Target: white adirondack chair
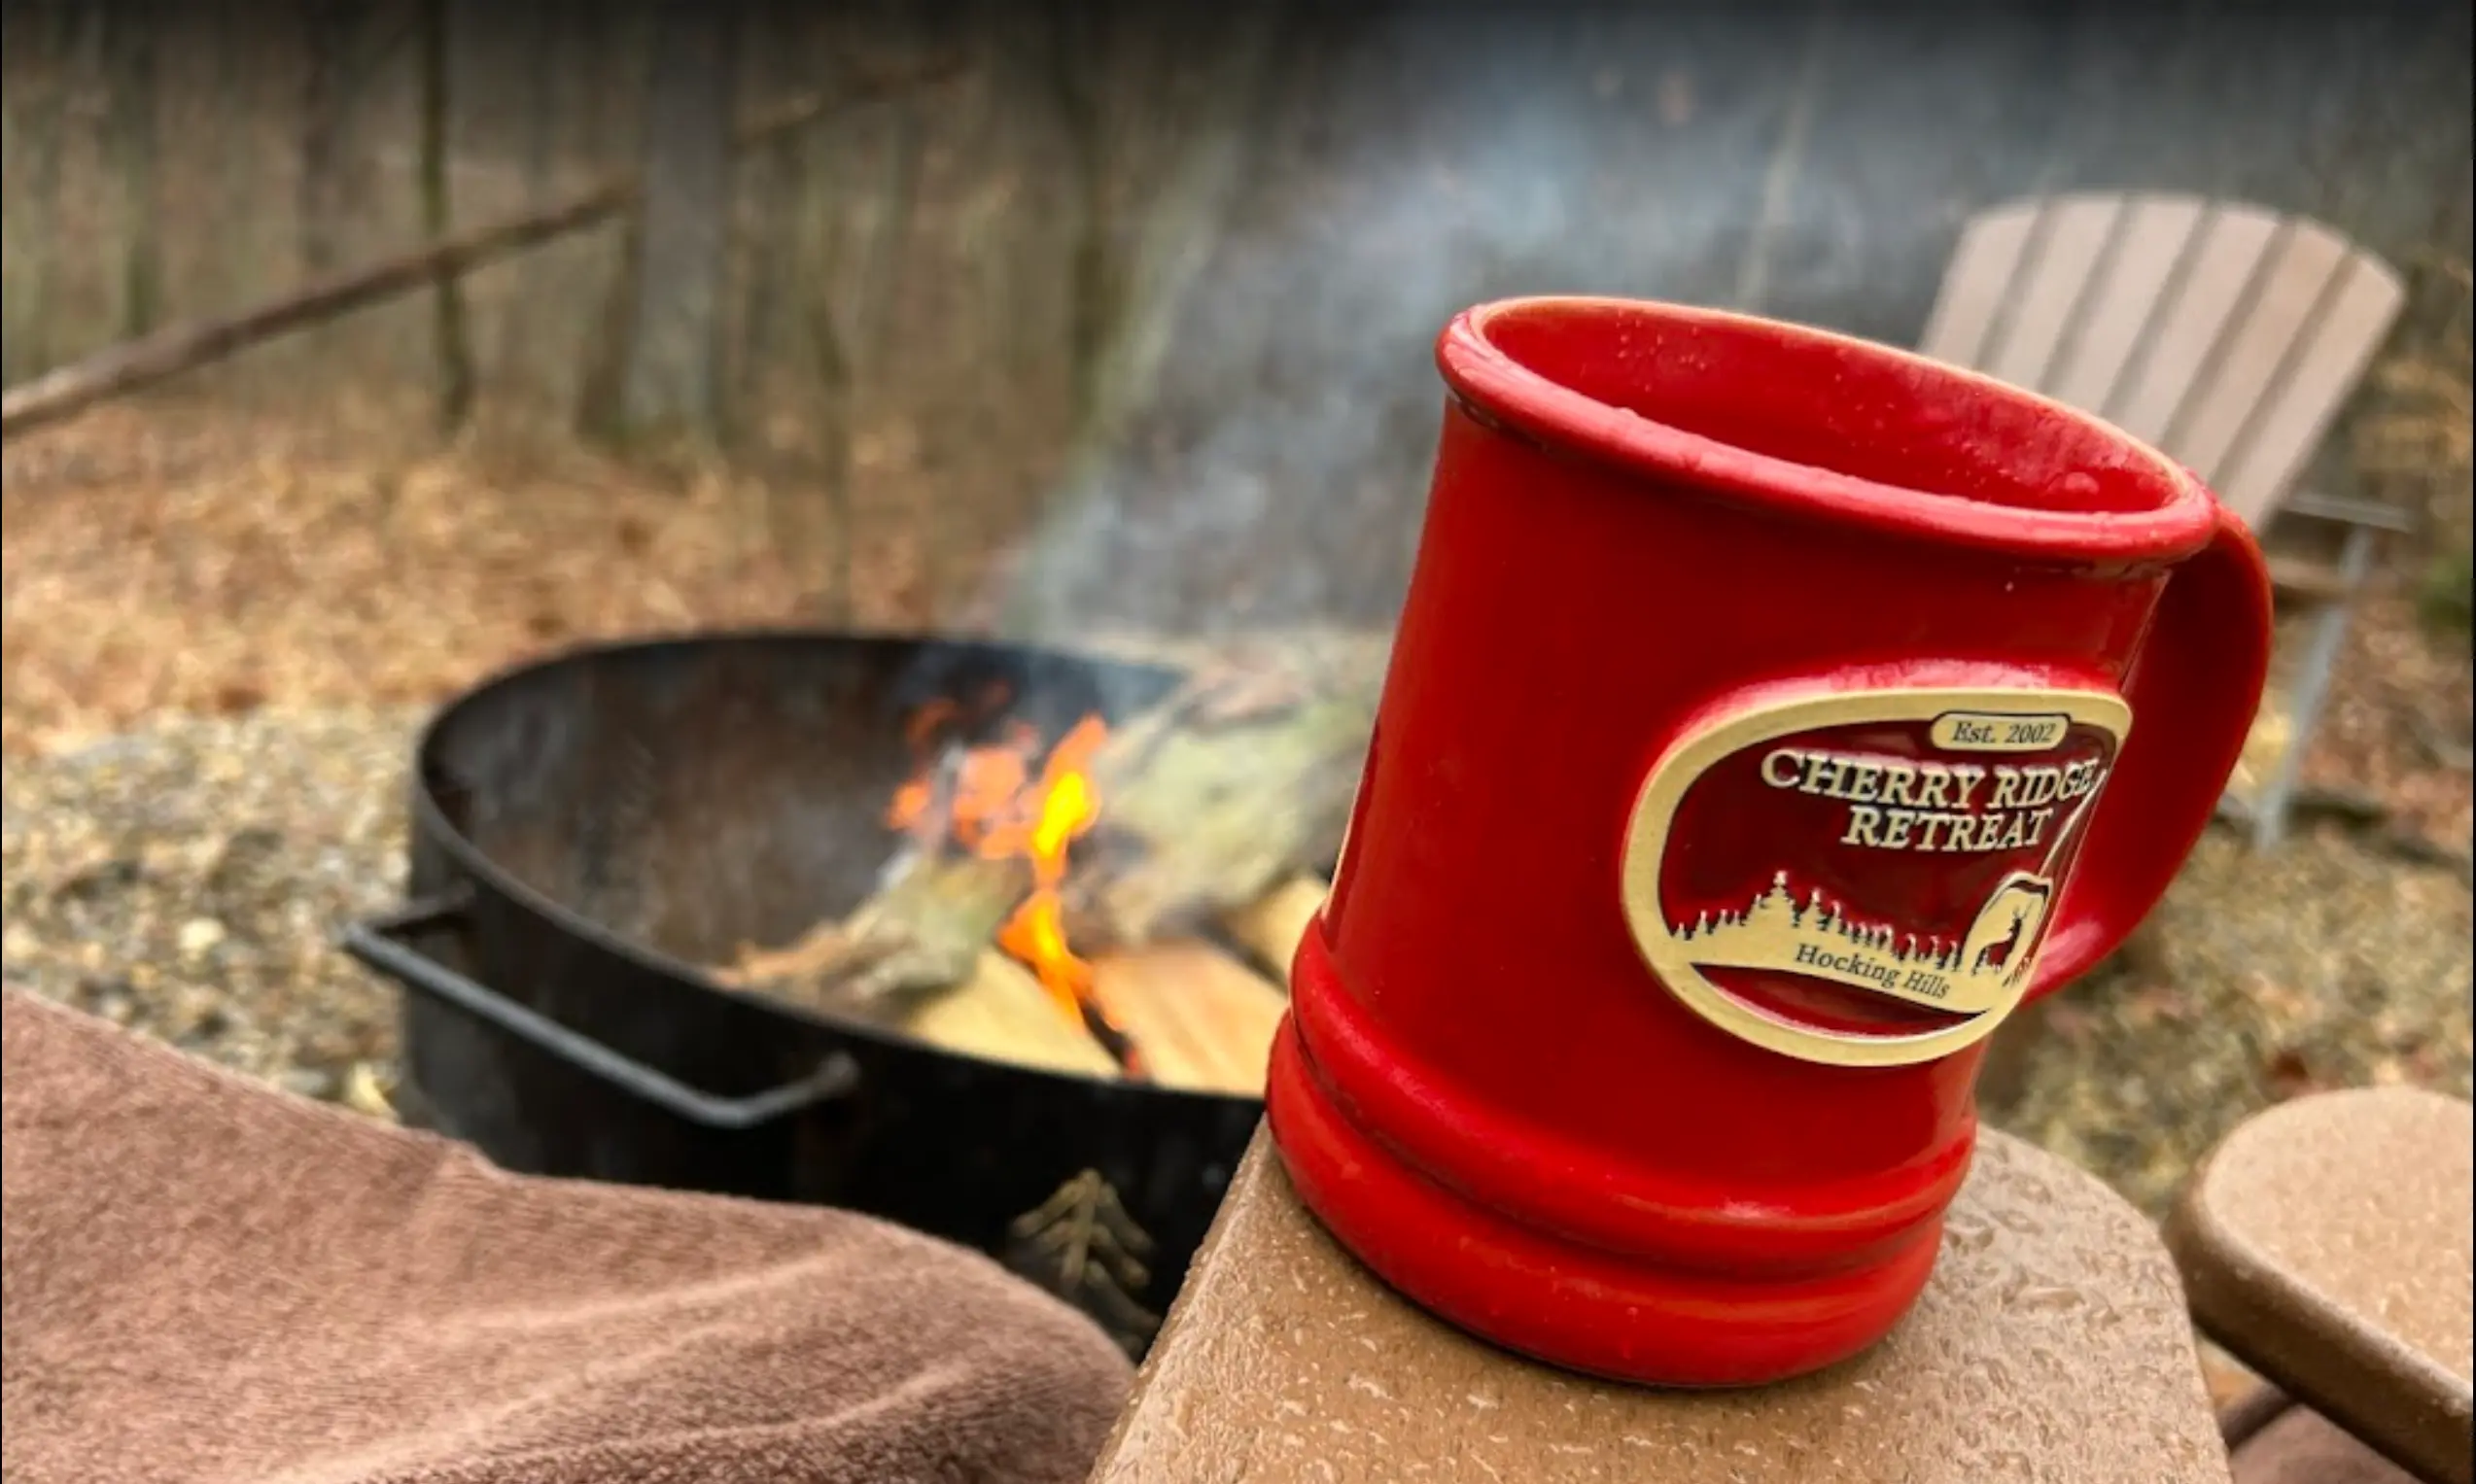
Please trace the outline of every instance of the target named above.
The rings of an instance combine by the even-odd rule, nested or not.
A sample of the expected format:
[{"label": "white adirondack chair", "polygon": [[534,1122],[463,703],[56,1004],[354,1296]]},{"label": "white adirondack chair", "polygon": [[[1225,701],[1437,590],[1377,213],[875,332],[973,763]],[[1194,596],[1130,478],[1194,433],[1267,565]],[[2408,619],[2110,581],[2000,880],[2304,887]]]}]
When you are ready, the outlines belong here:
[{"label": "white adirondack chair", "polygon": [[2400,310],[2405,292],[2396,272],[2318,224],[2243,204],[2166,194],[2080,193],[2004,203],[1968,223],[1945,276],[1919,349],[2104,417],[2193,468],[2257,535],[2281,512],[2336,523],[2346,535],[2334,564],[2273,559],[2271,571],[2283,597],[2316,606],[2311,636],[2288,689],[2288,742],[2255,798],[2227,805],[2250,822],[2258,848],[2278,842],[2355,594],[2368,576],[2379,534],[2413,529],[2406,516],[2385,505],[2298,495],[2293,487]]}]

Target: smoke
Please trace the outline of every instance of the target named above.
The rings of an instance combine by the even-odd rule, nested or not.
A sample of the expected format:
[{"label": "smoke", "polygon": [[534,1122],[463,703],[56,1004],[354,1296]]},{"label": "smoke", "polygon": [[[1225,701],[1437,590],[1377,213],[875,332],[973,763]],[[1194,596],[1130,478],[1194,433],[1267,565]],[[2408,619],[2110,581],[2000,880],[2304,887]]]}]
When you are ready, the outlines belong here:
[{"label": "smoke", "polygon": [[[1269,94],[1247,118],[1242,160],[1202,270],[1167,300],[1142,306],[1166,348],[1139,413],[1103,459],[1077,465],[1048,500],[998,606],[1021,629],[1055,633],[1096,621],[1193,632],[1294,618],[1388,623],[1409,575],[1443,397],[1429,349],[1445,320],[1466,305],[1515,293],[1604,293],[1737,307],[1901,343],[1920,330],[1964,219],[1996,201],[2056,190],[2170,190],[2245,198],[2320,219],[2395,260],[2443,221],[2464,224],[2464,195],[2437,189],[2454,138],[2431,102],[2465,99],[2463,47],[2427,67],[2435,17],[2463,28],[2464,8],[2376,24],[2298,10],[2275,28],[2234,12],[2161,20],[2144,11],[2037,4],[1745,4],[1526,6],[1514,15],[1422,7],[1315,21],[1287,39]],[[2299,97],[2341,98],[2362,128],[2345,145],[2328,140]]]},{"label": "smoke", "polygon": [[1157,379],[1127,439],[1055,494],[1001,604],[1013,628],[1052,634],[1096,621],[1197,632],[1276,617],[1386,622],[1407,579],[1443,396],[1430,357],[1433,337],[1455,310],[1501,293],[1621,291],[1606,222],[1591,222],[1591,195],[1609,173],[1611,73],[1572,32],[1498,18],[1394,15],[1326,48],[1315,76],[1273,94],[1208,260],[1175,304],[1145,307],[1174,317]]}]

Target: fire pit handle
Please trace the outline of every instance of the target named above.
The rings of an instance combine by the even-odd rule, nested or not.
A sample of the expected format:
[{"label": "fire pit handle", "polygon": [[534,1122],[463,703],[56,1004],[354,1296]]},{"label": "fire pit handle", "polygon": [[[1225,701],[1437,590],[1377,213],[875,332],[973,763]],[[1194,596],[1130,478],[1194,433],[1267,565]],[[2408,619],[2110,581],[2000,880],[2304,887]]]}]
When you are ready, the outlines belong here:
[{"label": "fire pit handle", "polygon": [[690,1122],[720,1130],[743,1130],[852,1093],[858,1081],[858,1066],[848,1053],[835,1053],[805,1078],[746,1097],[726,1097],[693,1087],[544,1016],[450,968],[401,941],[402,937],[441,925],[461,915],[466,903],[459,895],[411,902],[394,913],[344,927],[338,946],[357,960],[412,990],[455,1006],[566,1062],[616,1086]]}]

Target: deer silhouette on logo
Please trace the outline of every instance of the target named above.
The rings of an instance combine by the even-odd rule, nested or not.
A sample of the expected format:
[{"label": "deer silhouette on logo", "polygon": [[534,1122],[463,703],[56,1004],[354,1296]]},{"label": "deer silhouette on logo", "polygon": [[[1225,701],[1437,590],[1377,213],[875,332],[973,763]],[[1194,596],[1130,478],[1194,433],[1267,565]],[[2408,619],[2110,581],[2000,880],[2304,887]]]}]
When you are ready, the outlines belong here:
[{"label": "deer silhouette on logo", "polygon": [[[2037,959],[2030,947],[2043,925],[2056,886],[2050,875],[2097,794],[2086,793],[2052,838],[2039,870],[2011,872],[1997,887],[1978,912],[1963,941],[1963,955],[1970,977],[1996,973],[2006,989],[2018,985]],[[2008,913],[2009,921],[2000,930],[1995,925]]]},{"label": "deer silhouette on logo", "polygon": [[2026,907],[2017,907],[2011,913],[2009,929],[2006,936],[1980,949],[1971,966],[1971,972],[1983,971],[1989,968],[2000,969],[2005,966],[2012,952],[2017,949],[2028,915]]},{"label": "deer silhouette on logo", "polygon": [[2052,881],[2031,873],[2015,872],[2001,884],[1980,909],[1964,941],[1964,958],[1969,976],[1995,975],[2007,986],[2018,982],[2036,958],[2030,945],[2043,922],[2053,890]]}]

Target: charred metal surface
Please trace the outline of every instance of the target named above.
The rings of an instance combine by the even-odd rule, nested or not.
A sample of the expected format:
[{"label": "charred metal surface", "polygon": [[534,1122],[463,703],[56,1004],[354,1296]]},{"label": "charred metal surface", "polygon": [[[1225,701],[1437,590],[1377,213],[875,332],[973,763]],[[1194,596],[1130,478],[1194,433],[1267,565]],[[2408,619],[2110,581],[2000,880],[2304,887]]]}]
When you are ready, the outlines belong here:
[{"label": "charred metal surface", "polygon": [[842,1205],[879,1215],[1030,1266],[1138,1353],[1199,1243],[1261,1112],[1258,1099],[1191,1093],[1008,1066],[944,1052],[891,1030],[724,988],[698,966],[727,959],[742,942],[780,942],[862,899],[902,839],[881,822],[886,802],[914,766],[901,719],[933,698],[962,703],[982,734],[1023,719],[1053,735],[1091,710],[1117,719],[1167,692],[1175,671],[997,645],[823,633],[704,638],[582,650],[495,678],[440,711],[419,745],[407,900],[455,907],[366,924],[347,937],[356,953],[404,983],[405,1076],[431,1123],[513,1169]]}]

